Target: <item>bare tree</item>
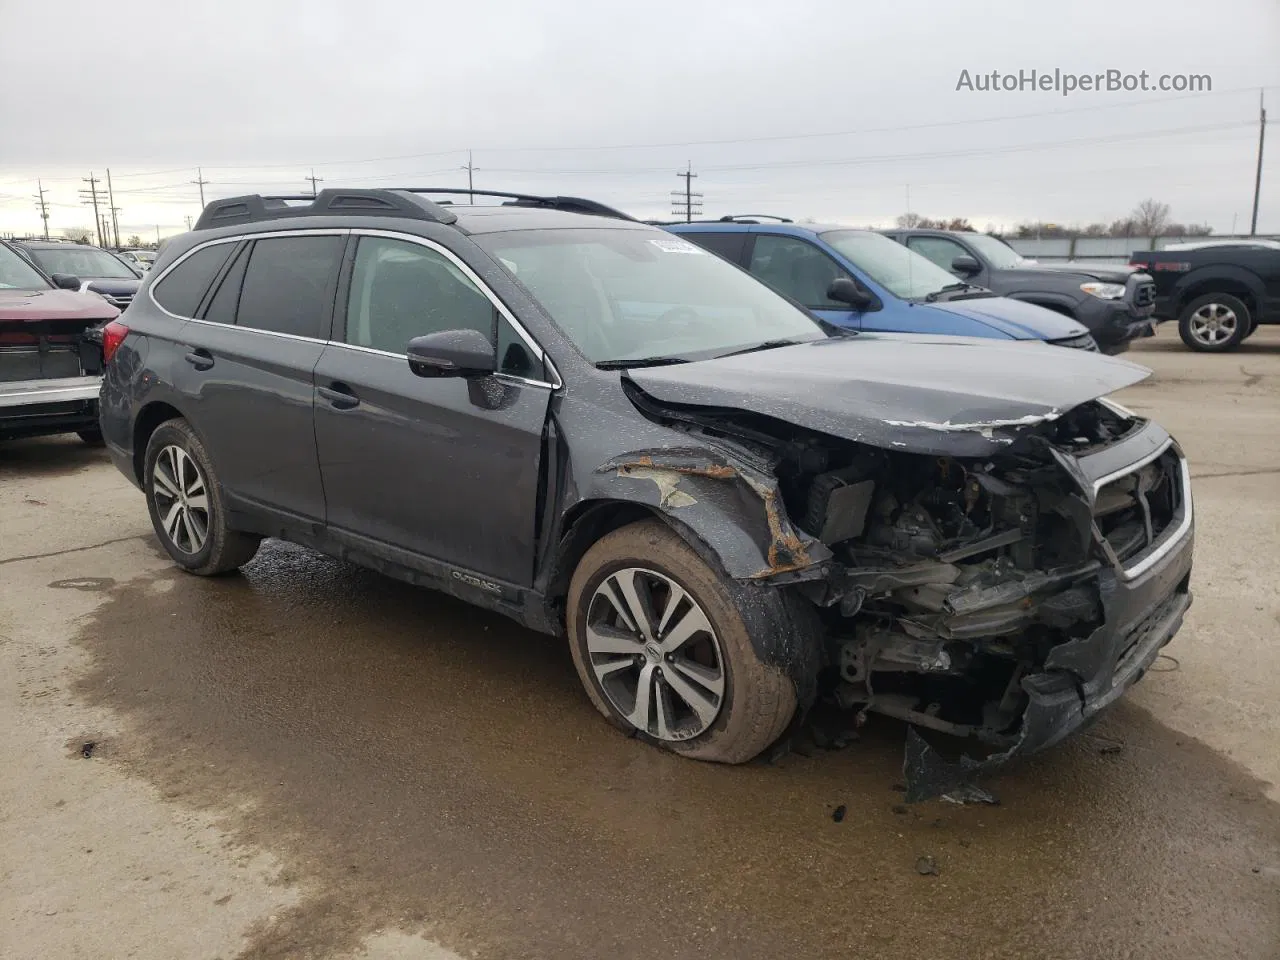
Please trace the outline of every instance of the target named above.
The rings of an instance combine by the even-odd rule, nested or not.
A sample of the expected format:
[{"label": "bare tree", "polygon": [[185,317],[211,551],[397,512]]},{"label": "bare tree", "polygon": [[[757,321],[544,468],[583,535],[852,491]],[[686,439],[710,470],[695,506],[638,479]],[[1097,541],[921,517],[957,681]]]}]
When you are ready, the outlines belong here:
[{"label": "bare tree", "polygon": [[1130,216],[1139,235],[1154,236],[1162,234],[1170,221],[1170,205],[1147,198],[1140,202],[1134,209]]},{"label": "bare tree", "polygon": [[130,235],[126,242],[127,246],[131,248],[137,248],[142,246],[143,242],[138,235]]},{"label": "bare tree", "polygon": [[920,225],[921,218],[918,214],[912,213],[906,213],[897,217],[895,222],[899,228],[914,228]]},{"label": "bare tree", "polygon": [[68,227],[60,229],[62,236],[79,243],[88,243],[94,235],[92,228],[80,227]]},{"label": "bare tree", "polygon": [[974,228],[967,218],[957,217],[950,220],[946,225],[946,229],[951,231],[966,232],[973,232]]}]

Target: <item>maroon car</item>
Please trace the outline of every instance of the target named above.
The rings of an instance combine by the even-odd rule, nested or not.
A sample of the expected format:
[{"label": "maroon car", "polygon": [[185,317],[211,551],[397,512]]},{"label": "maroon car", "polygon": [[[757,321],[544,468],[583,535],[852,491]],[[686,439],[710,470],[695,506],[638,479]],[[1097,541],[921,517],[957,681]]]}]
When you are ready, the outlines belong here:
[{"label": "maroon car", "polygon": [[59,276],[56,283],[5,244],[0,241],[0,439],[74,432],[88,443],[99,443],[98,402],[102,365],[101,327],[121,312],[96,293],[78,292],[79,278]]}]

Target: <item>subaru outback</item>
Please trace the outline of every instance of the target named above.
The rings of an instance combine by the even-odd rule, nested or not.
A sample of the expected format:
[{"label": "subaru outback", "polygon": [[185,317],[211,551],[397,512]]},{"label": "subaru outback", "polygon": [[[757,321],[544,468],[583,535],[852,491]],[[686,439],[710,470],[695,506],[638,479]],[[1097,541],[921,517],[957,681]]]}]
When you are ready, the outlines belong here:
[{"label": "subaru outback", "polygon": [[1079,350],[966,338],[851,333],[828,324],[700,246],[585,200],[498,194],[498,205],[454,205],[429,199],[448,190],[323,190],[316,199],[243,197],[211,203],[192,231],[168,244],[126,315],[110,326],[101,423],[114,462],[143,492],[158,539],[177,565],[200,576],[227,573],[250,561],[264,536],[284,538],[499,611],[539,631],[565,637],[590,702],[619,729],[692,758],[744,763],[787,735],[819,696],[981,742],[999,759],[1055,743],[1123,693],[1174,635],[1190,602],[1193,523],[1188,469],[1177,444],[1162,427],[1102,398],[1147,376],[1143,367]]}]

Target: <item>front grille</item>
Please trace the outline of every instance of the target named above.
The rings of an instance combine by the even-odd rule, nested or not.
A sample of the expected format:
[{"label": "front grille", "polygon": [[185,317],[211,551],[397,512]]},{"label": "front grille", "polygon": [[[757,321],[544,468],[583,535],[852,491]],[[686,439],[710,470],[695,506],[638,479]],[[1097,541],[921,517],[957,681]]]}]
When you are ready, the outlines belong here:
[{"label": "front grille", "polygon": [[1094,516],[1101,533],[1115,555],[1122,562],[1136,556],[1155,544],[1175,523],[1183,507],[1182,459],[1170,447],[1156,459],[1103,485],[1095,495]]},{"label": "front grille", "polygon": [[1078,336],[1049,341],[1054,345],[1058,346],[1084,350],[1094,352],[1098,351],[1097,343],[1089,332]]},{"label": "front grille", "polygon": [[1137,285],[1134,289],[1133,300],[1134,307],[1142,308],[1148,307],[1154,304],[1156,288],[1154,282],[1145,282]]}]

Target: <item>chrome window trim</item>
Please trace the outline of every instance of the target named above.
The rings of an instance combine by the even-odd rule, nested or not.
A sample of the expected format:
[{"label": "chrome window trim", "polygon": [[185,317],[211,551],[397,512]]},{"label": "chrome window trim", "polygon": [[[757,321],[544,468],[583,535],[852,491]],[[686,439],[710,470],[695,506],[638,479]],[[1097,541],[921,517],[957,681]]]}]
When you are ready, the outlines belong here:
[{"label": "chrome window trim", "polygon": [[194,318],[178,318],[190,323],[196,323],[226,330],[236,330],[284,339],[313,343],[324,345],[330,341],[324,339],[268,330],[235,324],[230,324]]},{"label": "chrome window trim", "polygon": [[[245,240],[298,236],[345,236],[351,233],[350,228],[310,228],[308,229],[286,230],[240,234],[234,236],[215,238],[196,245],[184,253],[154,278],[147,277],[147,295],[149,300],[160,312],[173,319],[194,322],[209,322],[173,313],[162,306],[154,296],[154,288],[172,271],[196,253],[210,247],[227,243],[236,243]],[[241,327],[236,323],[235,328],[270,334],[274,332],[248,327]],[[301,339],[315,339],[286,334],[274,334],[280,336]],[[213,323],[214,326],[226,327],[234,325]]]},{"label": "chrome window trim", "polygon": [[[388,351],[331,340],[327,342],[331,346],[389,358],[402,362],[407,362],[408,358],[407,354]],[[495,371],[494,376],[507,380],[518,382],[533,386],[545,387],[553,390],[561,388],[562,384],[523,377],[516,375]]]},{"label": "chrome window trim", "polygon": [[[1176,526],[1169,529],[1133,564],[1121,567],[1120,575],[1123,580],[1130,581],[1142,576],[1183,541],[1193,524],[1193,504],[1190,471],[1187,459],[1178,453],[1178,462],[1182,491],[1182,517]],[[1173,446],[1173,440],[1169,437],[1155,451],[1127,466],[1093,481],[1092,493],[1095,498],[1103,486],[1138,470],[1162,456]]]}]

